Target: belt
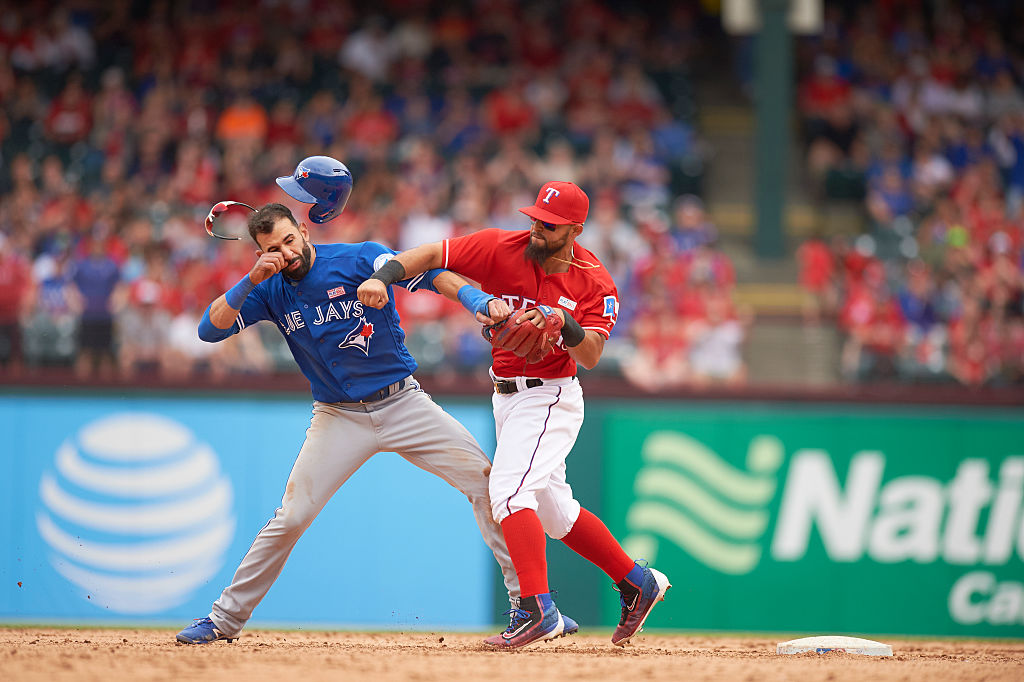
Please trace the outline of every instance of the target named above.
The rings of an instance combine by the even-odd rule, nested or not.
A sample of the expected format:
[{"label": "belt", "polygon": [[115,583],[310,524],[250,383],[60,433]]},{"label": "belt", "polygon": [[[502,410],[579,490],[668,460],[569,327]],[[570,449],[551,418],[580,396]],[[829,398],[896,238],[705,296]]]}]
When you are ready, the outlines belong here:
[{"label": "belt", "polygon": [[410,383],[412,377],[406,377],[375,392],[359,401],[359,403],[367,403],[376,402],[387,398],[401,390]]},{"label": "belt", "polygon": [[[509,394],[518,392],[517,382],[514,380],[493,380],[495,392],[499,394]],[[545,383],[540,379],[527,379],[525,382],[525,388],[531,388],[543,385]]]}]

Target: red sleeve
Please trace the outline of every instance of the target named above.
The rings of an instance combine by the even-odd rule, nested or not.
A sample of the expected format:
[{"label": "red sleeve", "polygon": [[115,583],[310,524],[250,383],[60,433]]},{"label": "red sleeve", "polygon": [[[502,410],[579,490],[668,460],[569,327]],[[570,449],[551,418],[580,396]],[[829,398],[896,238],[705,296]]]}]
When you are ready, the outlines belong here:
[{"label": "red sleeve", "polygon": [[576,319],[585,330],[592,330],[597,332],[608,339],[616,322],[619,309],[619,303],[617,289],[611,277],[605,272],[602,276],[594,279],[594,284],[588,296],[586,304],[581,310],[579,315]]},{"label": "red sleeve", "polygon": [[463,236],[445,240],[443,244],[443,267],[482,284],[494,274],[495,245],[502,230],[495,228],[483,230]]}]

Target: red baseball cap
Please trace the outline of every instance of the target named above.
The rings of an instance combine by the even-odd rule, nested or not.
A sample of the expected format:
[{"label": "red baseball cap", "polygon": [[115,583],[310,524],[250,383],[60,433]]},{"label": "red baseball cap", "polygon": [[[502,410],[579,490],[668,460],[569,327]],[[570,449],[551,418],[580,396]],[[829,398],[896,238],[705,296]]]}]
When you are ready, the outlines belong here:
[{"label": "red baseball cap", "polygon": [[587,218],[589,207],[589,200],[585,192],[572,182],[552,181],[545,184],[541,189],[534,205],[518,209],[523,213],[536,220],[560,225],[565,224],[583,224]]}]

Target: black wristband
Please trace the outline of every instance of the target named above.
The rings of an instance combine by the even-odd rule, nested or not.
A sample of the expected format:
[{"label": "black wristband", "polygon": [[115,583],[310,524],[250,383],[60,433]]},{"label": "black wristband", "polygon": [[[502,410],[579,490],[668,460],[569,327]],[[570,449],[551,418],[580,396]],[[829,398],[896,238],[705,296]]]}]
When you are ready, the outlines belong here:
[{"label": "black wristband", "polygon": [[370,278],[380,280],[386,285],[391,285],[406,278],[406,272],[404,267],[397,259],[391,258],[373,274]]},{"label": "black wristband", "polygon": [[576,320],[567,313],[563,313],[565,320],[562,329],[562,339],[566,347],[575,347],[582,343],[585,338],[585,331]]}]

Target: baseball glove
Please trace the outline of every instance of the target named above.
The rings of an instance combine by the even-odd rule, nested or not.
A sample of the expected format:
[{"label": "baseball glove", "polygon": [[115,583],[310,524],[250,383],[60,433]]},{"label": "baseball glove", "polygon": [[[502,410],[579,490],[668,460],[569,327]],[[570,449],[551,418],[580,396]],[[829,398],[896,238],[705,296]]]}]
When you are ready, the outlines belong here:
[{"label": "baseball glove", "polygon": [[[493,347],[511,351],[519,357],[526,358],[528,363],[537,363],[550,353],[561,333],[563,322],[550,306],[539,305],[522,310],[518,315],[512,316],[492,325],[485,326],[482,330],[483,336]],[[539,310],[543,316],[543,327],[539,327],[532,322],[525,320],[519,324],[515,323],[533,310]]]}]

